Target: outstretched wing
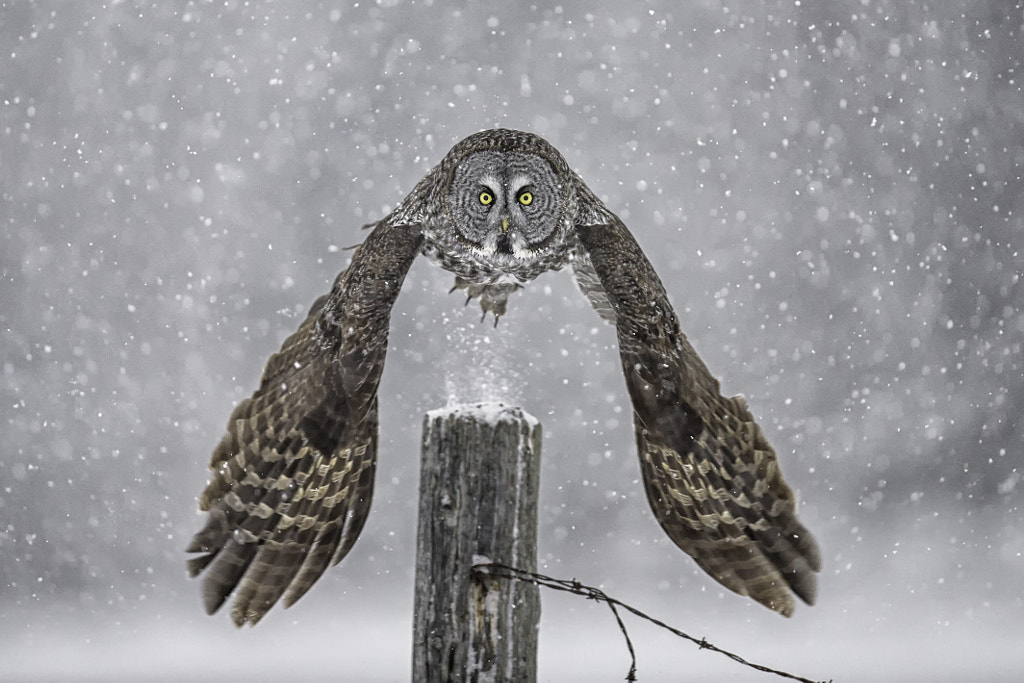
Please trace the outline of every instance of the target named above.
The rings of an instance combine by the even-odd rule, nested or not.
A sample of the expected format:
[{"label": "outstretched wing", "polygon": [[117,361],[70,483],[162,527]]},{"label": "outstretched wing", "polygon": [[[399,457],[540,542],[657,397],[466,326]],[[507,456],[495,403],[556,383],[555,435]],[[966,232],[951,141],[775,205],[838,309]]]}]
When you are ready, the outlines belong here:
[{"label": "outstretched wing", "polygon": [[306,592],[330,564],[336,564],[348,553],[363,527],[371,501],[377,449],[377,391],[385,357],[391,309],[422,240],[418,226],[392,225],[384,220],[358,248],[349,267],[337,279],[330,293],[319,298],[300,327],[268,361],[258,390],[234,409],[225,434],[211,458],[212,478],[200,498],[200,509],[209,512],[205,527],[196,534],[186,551],[203,554],[188,561],[191,576],[204,572],[203,593],[207,613],[214,613],[234,591],[234,624],[257,623],[281,596],[288,607]]},{"label": "outstretched wing", "polygon": [[[727,587],[789,617],[795,605],[789,590],[813,605],[821,556],[813,537],[796,518],[794,495],[782,477],[776,457],[741,397],[722,398],[718,384],[681,331],[662,284],[634,238],[615,216],[608,214],[606,224],[575,226],[584,252],[575,267],[581,287],[591,300],[610,305],[615,316],[602,315],[615,322],[624,374],[634,409],[634,423],[644,484],[651,508],[668,536],[714,578]],[[588,269],[595,273],[602,291],[596,293]]]}]

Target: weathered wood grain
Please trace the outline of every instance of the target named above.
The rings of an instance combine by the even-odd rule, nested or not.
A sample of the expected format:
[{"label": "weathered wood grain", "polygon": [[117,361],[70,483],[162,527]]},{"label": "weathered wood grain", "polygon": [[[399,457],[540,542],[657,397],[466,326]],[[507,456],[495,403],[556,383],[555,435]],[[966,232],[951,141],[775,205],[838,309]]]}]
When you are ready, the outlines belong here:
[{"label": "weathered wood grain", "polygon": [[419,511],[414,628],[413,681],[536,681],[537,626],[540,614],[539,588],[525,583],[472,577],[471,569],[474,563],[496,562],[536,571],[536,536],[541,430],[538,421],[518,408],[498,404],[461,405],[427,413],[424,423]]}]

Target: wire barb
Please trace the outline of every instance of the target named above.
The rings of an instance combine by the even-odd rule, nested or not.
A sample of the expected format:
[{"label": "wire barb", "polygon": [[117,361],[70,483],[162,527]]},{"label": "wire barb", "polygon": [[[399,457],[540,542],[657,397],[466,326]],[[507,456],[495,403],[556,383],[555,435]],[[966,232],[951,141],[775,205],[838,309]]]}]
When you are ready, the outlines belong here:
[{"label": "wire barb", "polygon": [[738,663],[762,672],[774,674],[780,677],[805,683],[824,683],[751,662],[736,654],[720,648],[711,643],[704,637],[696,638],[604,593],[601,589],[583,584],[574,578],[569,580],[558,579],[498,563],[482,563],[472,565],[472,572],[479,577],[501,578],[516,581],[520,581],[555,590],[563,591],[608,604],[624,637],[631,659],[631,664],[625,680],[636,681],[636,657],[634,648],[624,623],[618,611],[620,607],[645,620],[697,645],[700,650],[710,650],[721,654]]}]

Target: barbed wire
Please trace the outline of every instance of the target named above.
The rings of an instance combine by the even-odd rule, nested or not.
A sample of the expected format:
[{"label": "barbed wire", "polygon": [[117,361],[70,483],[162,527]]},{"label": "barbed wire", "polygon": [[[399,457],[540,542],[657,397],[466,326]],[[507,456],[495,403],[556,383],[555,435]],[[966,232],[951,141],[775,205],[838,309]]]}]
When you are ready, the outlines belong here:
[{"label": "barbed wire", "polygon": [[601,589],[583,584],[574,579],[568,580],[554,578],[537,573],[498,563],[481,563],[472,565],[472,571],[475,577],[498,578],[524,582],[560,591],[568,592],[607,604],[611,610],[625,639],[631,659],[631,664],[625,680],[636,681],[636,657],[633,645],[624,623],[618,611],[620,607],[625,610],[695,644],[702,650],[709,650],[723,655],[738,663],[762,672],[805,683],[824,683],[751,662],[736,654],[718,647],[703,638],[696,638],[604,593]]}]

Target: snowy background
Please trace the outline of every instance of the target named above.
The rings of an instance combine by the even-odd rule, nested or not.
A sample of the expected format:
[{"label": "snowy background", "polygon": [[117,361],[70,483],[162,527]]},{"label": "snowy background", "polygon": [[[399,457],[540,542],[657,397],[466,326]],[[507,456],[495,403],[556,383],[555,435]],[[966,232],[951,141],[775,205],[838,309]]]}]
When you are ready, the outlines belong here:
[{"label": "snowy background", "polygon": [[[488,7],[434,2],[14,2],[0,2],[0,654],[4,679],[211,679],[408,680],[419,440],[423,412],[452,402],[490,397],[518,403],[542,421],[545,432],[539,537],[542,572],[590,583],[680,628],[759,662],[818,680],[1008,680],[1024,668],[1024,311],[1024,7],[1013,1],[651,2]],[[185,578],[183,548],[203,520],[194,512],[209,458],[233,405],[254,390],[264,362],[346,263],[361,226],[382,216],[462,137],[498,125],[546,136],[634,232],[666,284],[687,334],[729,394],[744,393],[773,443],[825,555],[818,604],[786,620],[721,589],[668,541],[648,511],[641,484],[613,330],[598,320],[565,272],[545,275],[514,298],[497,331],[448,291],[452,277],[425,261],[415,263],[396,308],[381,395],[381,449],[374,509],[356,549],[291,610],[276,608],[257,628],[235,631],[226,614],[204,616],[197,582]],[[542,680],[621,680],[629,666],[626,650],[607,607],[545,591],[539,664]],[[771,679],[628,619],[638,651],[640,681]]]}]

